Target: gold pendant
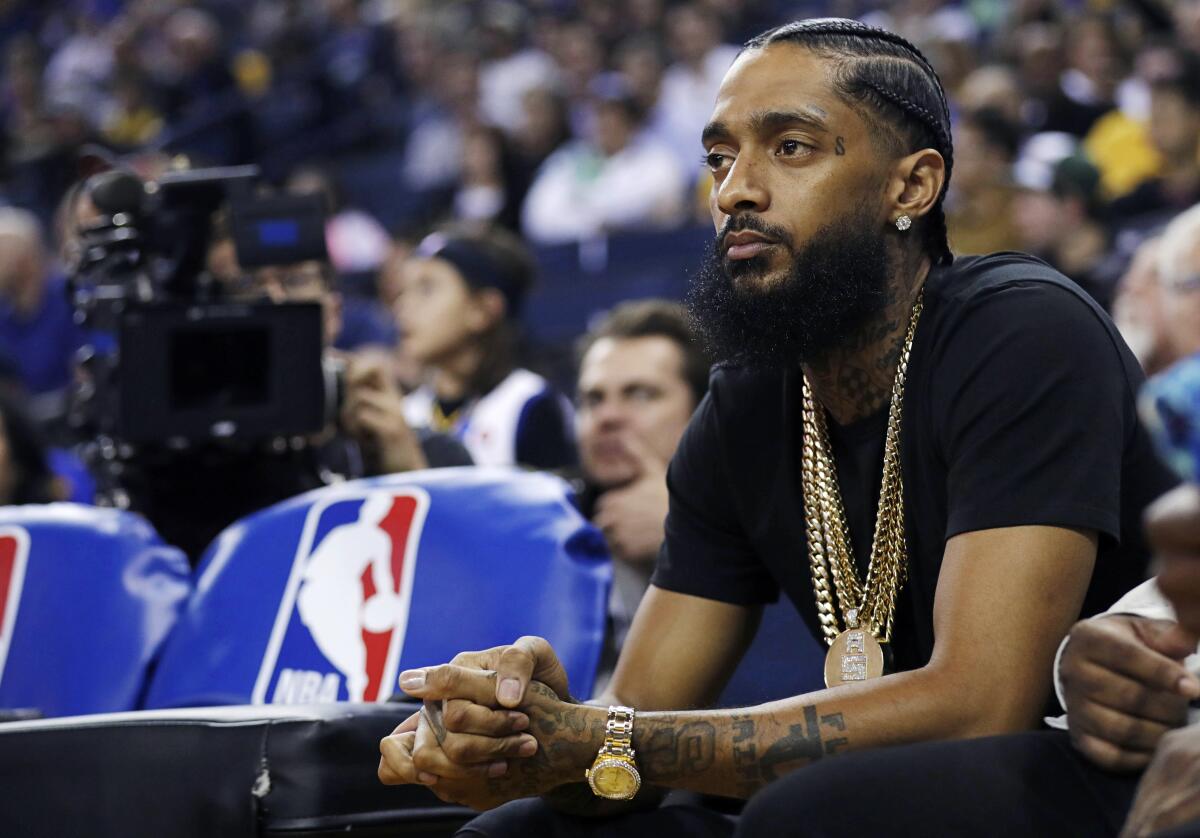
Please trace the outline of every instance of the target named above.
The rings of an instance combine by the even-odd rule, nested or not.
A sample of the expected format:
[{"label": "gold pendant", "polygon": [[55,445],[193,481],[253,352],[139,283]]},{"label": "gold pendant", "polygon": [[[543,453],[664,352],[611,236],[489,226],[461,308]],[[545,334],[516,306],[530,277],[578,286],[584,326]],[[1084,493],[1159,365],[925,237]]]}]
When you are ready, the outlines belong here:
[{"label": "gold pendant", "polygon": [[882,676],[884,669],[884,655],[880,643],[868,629],[857,625],[857,609],[851,609],[847,614],[848,629],[840,633],[834,640],[827,653],[824,670],[826,687],[832,687],[847,683],[859,682]]}]

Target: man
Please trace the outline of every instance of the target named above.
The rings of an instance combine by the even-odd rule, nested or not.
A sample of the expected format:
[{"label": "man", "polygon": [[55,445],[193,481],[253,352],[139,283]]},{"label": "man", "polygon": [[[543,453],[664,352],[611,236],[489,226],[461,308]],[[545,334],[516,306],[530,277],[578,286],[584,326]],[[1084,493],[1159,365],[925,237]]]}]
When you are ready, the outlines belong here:
[{"label": "man", "polygon": [[616,231],[677,226],[685,214],[686,171],[677,161],[670,148],[654,136],[643,132],[644,115],[640,112],[627,82],[615,73],[599,76],[590,86],[595,105],[588,139],[570,143],[551,154],[539,170],[527,193],[522,210],[522,229],[530,240],[541,245],[590,239]]},{"label": "man", "polygon": [[[627,764],[632,758],[646,785],[747,797],[805,765],[849,751],[1026,729],[1035,724],[1050,693],[1049,672],[1057,644],[1081,611],[1090,614],[1140,579],[1145,557],[1137,511],[1170,482],[1155,464],[1131,400],[1141,372],[1108,319],[1081,291],[1042,263],[1014,255],[951,259],[941,206],[952,157],[947,107],[937,77],[916,48],[890,33],[841,19],[785,25],[751,41],[726,76],[704,135],[719,251],[693,290],[691,304],[724,365],[685,434],[668,473],[671,498],[664,549],[604,700],[625,708],[574,705],[551,649],[538,638],[456,658],[455,665],[402,673],[401,689],[430,703],[382,743],[381,780],[425,783],[440,796],[482,808],[541,793],[577,812],[613,811],[581,782],[587,769],[601,796],[624,800],[640,785]],[[709,705],[753,634],[760,606],[783,589],[829,646],[826,690],[749,709],[669,711]],[[696,810],[666,807],[646,816],[662,834],[729,834],[727,820],[683,824]],[[526,816],[547,819],[524,834],[606,834],[522,800]],[[476,834],[516,833],[507,807],[481,819]],[[874,786],[856,787],[859,808],[873,809]],[[629,835],[648,822],[629,816],[614,826]],[[878,678],[887,654],[893,674]]]},{"label": "man", "polygon": [[1158,176],[1145,181],[1112,203],[1109,215],[1118,222],[1118,231],[1131,230],[1144,233],[1158,226],[1175,214],[1200,200],[1200,163],[1197,137],[1200,132],[1200,59],[1182,50],[1166,52],[1163,58],[1164,67],[1151,78],[1150,110],[1148,127],[1151,143],[1161,157],[1162,165]]},{"label": "man", "polygon": [[609,604],[609,634],[597,687],[604,687],[650,578],[663,537],[663,523],[668,511],[666,469],[692,414],[707,390],[710,364],[680,306],[666,301],[646,300],[619,305],[582,340],[577,391],[576,431],[585,486],[581,496],[585,513],[603,531],[614,560],[614,581]]},{"label": "man", "polygon": [[[355,353],[337,353],[336,363],[344,367],[342,400],[339,433],[328,435],[320,449],[321,468],[348,478],[402,472],[426,468],[472,464],[470,456],[460,443],[446,435],[408,427],[403,411],[403,397],[391,371],[391,359],[387,353],[368,348]],[[259,269],[252,277],[253,292],[276,303],[316,302],[321,306],[323,344],[329,352],[343,329],[343,299],[335,289],[332,266],[327,262],[311,260],[297,264]]]},{"label": "man", "polygon": [[66,389],[70,382],[74,355],[84,341],[82,330],[75,324],[64,277],[54,275],[46,252],[40,223],[32,213],[18,208],[2,208],[0,212],[0,356],[16,364],[23,386],[31,398],[30,410],[36,420],[45,421],[61,413]]}]

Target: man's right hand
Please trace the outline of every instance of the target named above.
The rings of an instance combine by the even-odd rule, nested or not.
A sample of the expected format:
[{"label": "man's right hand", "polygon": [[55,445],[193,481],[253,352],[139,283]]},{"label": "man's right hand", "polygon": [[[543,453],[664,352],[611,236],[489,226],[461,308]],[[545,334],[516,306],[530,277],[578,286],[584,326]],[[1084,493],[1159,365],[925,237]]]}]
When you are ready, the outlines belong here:
[{"label": "man's right hand", "polygon": [[[451,662],[452,666],[410,670],[401,673],[399,685],[409,696],[428,701],[441,701],[446,734],[437,744],[439,755],[426,754],[418,762],[418,767],[453,762],[465,769],[472,765],[485,772],[497,760],[496,739],[508,739],[515,745],[529,725],[528,716],[512,709],[524,703],[529,682],[536,680],[544,684],[563,700],[571,701],[567,676],[551,645],[544,638],[527,636],[510,645],[494,647],[485,651],[460,653]],[[455,691],[455,668],[496,672],[495,697],[484,703],[479,696],[462,696]],[[418,726],[418,714],[414,714],[393,732],[393,738],[414,733]],[[436,782],[436,775],[425,772],[427,785]],[[411,752],[415,744],[410,737],[405,740]]]},{"label": "man's right hand", "polygon": [[1072,630],[1061,660],[1059,672],[1063,688],[1071,738],[1077,748],[1101,767],[1119,772],[1145,769],[1159,740],[1170,730],[1186,722],[1188,701],[1200,697],[1200,682],[1183,667],[1180,661],[1195,650],[1195,641],[1174,622],[1126,615],[1112,615],[1078,622]]}]

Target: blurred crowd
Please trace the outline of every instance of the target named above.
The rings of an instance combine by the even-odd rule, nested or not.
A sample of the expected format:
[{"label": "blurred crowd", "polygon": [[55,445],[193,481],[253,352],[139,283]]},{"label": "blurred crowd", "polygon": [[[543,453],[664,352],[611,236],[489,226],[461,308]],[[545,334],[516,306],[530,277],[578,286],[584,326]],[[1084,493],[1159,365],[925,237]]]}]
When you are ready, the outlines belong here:
[{"label": "blurred crowd", "polygon": [[[537,259],[543,248],[708,224],[709,172],[700,163],[700,134],[721,79],[745,39],[786,19],[825,14],[856,17],[901,33],[924,49],[946,84],[954,117],[955,166],[946,206],[952,246],[960,253],[1015,249],[1038,255],[1071,277],[1111,311],[1148,370],[1196,348],[1191,328],[1166,329],[1168,315],[1187,310],[1186,285],[1166,287],[1158,276],[1155,237],[1168,220],[1200,200],[1200,0],[1113,2],[1074,0],[940,0],[788,2],[784,0],[143,0],[0,0],[0,112],[3,116],[0,208],[0,377],[12,383],[34,425],[61,415],[74,357],[85,341],[64,290],[79,253],[78,230],[94,210],[73,186],[89,174],[117,164],[150,179],[172,168],[257,163],[266,189],[324,196],[329,263],[247,276],[227,235],[214,238],[207,270],[229,286],[277,300],[319,300],[326,308],[326,341],[338,350],[385,359],[384,416],[400,415],[400,390],[433,393],[424,410],[434,416],[463,404],[485,351],[474,345],[463,362],[414,301],[434,293],[433,279],[413,275],[414,252],[428,231],[448,223],[491,224],[517,235]],[[479,315],[516,333],[531,278]],[[571,424],[570,405],[550,398],[546,421]],[[522,364],[515,355],[492,375],[492,388]],[[667,255],[679,274],[691,269],[694,253]],[[460,361],[468,365],[458,387],[446,385]],[[573,452],[546,454],[556,466],[575,460]],[[395,305],[408,287],[409,315]]]}]

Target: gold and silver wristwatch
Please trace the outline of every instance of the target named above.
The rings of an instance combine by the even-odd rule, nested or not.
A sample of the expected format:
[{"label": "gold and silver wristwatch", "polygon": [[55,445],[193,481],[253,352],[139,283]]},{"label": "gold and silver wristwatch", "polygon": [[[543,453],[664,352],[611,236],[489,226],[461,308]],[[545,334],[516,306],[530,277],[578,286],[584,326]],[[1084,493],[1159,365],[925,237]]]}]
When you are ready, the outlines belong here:
[{"label": "gold and silver wristwatch", "polygon": [[594,794],[607,799],[618,800],[632,799],[640,789],[641,780],[635,761],[635,753],[632,746],[632,737],[635,712],[632,708],[611,705],[608,710],[605,739],[592,766],[585,775]]}]

